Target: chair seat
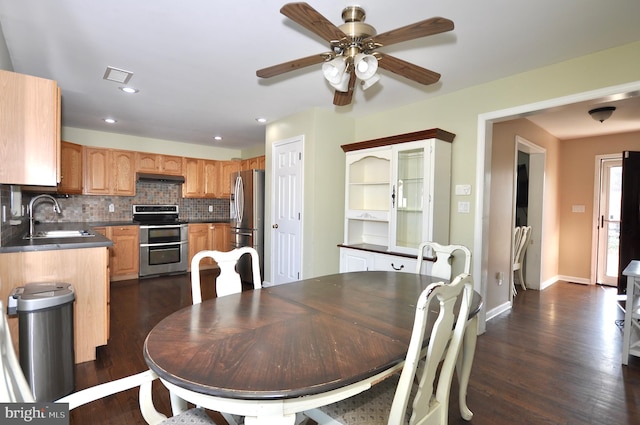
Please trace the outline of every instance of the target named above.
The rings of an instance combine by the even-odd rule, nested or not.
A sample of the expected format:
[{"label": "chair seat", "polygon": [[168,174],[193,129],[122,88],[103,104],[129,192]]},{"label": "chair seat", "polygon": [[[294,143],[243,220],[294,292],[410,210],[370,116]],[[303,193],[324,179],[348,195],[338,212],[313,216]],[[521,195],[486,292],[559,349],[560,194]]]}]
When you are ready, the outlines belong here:
[{"label": "chair seat", "polygon": [[[331,419],[344,424],[355,425],[388,425],[389,410],[393,400],[398,385],[399,377],[399,373],[394,375],[375,385],[370,389],[350,398],[316,409],[316,415],[318,410],[327,415]],[[307,415],[319,423],[324,423],[316,419],[313,412],[306,412]],[[410,410],[409,408],[405,417],[405,423],[408,423]]]},{"label": "chair seat", "polygon": [[206,413],[203,408],[194,408],[174,416],[170,417],[160,423],[163,425],[177,425],[182,424],[203,425],[207,424],[212,425],[217,425]]}]

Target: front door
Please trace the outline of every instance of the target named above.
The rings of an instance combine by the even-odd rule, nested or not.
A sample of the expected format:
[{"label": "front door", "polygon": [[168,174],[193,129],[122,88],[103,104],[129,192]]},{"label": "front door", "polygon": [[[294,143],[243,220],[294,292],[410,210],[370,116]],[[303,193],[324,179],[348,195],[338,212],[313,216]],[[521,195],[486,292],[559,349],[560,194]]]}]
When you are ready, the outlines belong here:
[{"label": "front door", "polygon": [[271,281],[275,285],[301,280],[302,247],[302,157],[303,139],[301,137],[273,144],[273,169],[272,190],[273,194],[271,252]]}]

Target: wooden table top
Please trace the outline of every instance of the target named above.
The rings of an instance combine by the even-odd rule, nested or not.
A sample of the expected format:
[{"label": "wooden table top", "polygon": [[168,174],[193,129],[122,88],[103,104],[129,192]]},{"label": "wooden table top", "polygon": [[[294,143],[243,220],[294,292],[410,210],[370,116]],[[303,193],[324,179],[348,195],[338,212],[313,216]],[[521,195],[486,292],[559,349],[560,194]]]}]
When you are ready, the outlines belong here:
[{"label": "wooden table top", "polygon": [[[334,274],[212,299],[183,309],[162,320],[148,335],[144,347],[144,355],[149,367],[163,379],[180,387],[212,396],[237,399],[260,400],[285,399],[321,393],[361,381],[393,366],[404,360],[410,339],[418,296],[430,283],[440,280],[429,276],[404,273],[375,271]],[[474,316],[481,307],[481,297],[475,293],[472,308]]]}]

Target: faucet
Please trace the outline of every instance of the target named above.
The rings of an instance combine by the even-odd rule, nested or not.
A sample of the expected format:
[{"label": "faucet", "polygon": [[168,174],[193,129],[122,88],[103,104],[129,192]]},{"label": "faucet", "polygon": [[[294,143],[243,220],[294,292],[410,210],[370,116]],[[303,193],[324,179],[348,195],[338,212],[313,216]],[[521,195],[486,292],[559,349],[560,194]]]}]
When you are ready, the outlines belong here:
[{"label": "faucet", "polygon": [[59,204],[57,200],[53,196],[46,194],[42,194],[32,198],[28,205],[29,219],[29,237],[33,237],[34,233],[34,207],[36,202],[41,199],[47,199],[54,204],[54,211],[59,214],[61,213],[61,209]]}]

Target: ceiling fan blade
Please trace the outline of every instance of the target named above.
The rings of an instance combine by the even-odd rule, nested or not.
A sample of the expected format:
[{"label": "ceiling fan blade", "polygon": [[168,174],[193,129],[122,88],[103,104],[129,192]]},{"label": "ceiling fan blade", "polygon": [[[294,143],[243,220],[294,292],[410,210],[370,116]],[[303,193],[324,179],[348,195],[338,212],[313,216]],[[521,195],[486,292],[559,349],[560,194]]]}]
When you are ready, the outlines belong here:
[{"label": "ceiling fan blade", "polygon": [[329,42],[338,41],[348,36],[345,33],[309,5],[309,4],[302,2],[290,3],[286,4],[281,8],[280,12],[297,23]]},{"label": "ceiling fan blade", "polygon": [[333,104],[337,106],[345,106],[350,104],[352,100],[356,79],[355,71],[353,69],[350,73],[350,77],[348,85],[348,89],[347,92],[343,92],[336,90],[334,96]]},{"label": "ceiling fan blade", "polygon": [[378,52],[375,54],[379,56],[378,66],[382,68],[409,79],[425,85],[436,83],[440,78],[440,74],[405,61],[392,56]]},{"label": "ceiling fan blade", "polygon": [[385,46],[440,33],[450,31],[454,29],[454,22],[448,19],[440,17],[434,17],[422,21],[399,28],[383,33],[365,40],[363,44],[370,41]]},{"label": "ceiling fan blade", "polygon": [[323,62],[333,56],[331,53],[323,53],[290,61],[255,71],[257,76],[263,78],[267,78],[282,74],[291,71],[313,65]]}]

